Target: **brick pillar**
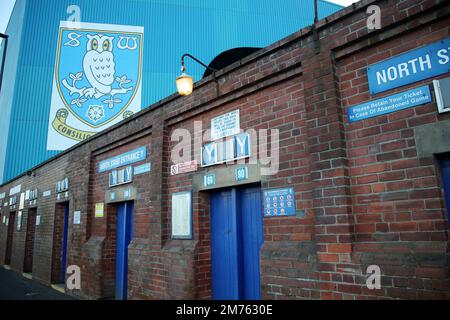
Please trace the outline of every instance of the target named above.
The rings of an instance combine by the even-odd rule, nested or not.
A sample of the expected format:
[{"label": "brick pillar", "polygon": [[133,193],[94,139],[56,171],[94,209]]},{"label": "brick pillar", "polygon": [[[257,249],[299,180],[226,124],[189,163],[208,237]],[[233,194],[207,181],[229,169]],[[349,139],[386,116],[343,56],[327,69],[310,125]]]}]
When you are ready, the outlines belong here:
[{"label": "brick pillar", "polygon": [[[308,148],[311,158],[311,185],[313,193],[313,206],[315,230],[314,238],[317,247],[319,279],[318,287],[321,299],[332,298],[341,298],[342,294],[336,294],[332,291],[359,291],[360,287],[354,285],[353,273],[359,273],[358,266],[351,264],[352,243],[351,238],[353,225],[349,173],[342,110],[336,80],[332,53],[322,45],[321,51],[318,55],[312,52],[303,59],[304,92],[308,133]],[[347,278],[344,273],[349,275]]]}]

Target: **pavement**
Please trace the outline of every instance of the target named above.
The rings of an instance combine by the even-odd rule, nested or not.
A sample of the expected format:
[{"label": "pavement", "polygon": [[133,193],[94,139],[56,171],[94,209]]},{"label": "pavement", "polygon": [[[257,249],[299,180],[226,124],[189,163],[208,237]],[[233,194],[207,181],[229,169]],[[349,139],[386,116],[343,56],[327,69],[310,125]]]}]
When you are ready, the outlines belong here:
[{"label": "pavement", "polygon": [[9,270],[0,267],[0,300],[76,300],[74,298],[42,284],[26,278],[21,275]]}]

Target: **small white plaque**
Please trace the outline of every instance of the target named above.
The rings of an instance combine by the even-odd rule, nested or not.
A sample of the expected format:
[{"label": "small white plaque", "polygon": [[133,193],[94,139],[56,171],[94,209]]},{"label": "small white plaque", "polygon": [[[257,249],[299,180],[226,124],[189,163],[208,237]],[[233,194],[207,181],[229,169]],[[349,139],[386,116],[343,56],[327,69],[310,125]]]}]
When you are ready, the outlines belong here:
[{"label": "small white plaque", "polygon": [[188,192],[184,192],[176,193],[172,194],[172,238],[177,239],[192,239],[192,194],[189,190]]},{"label": "small white plaque", "polygon": [[79,211],[75,211],[74,214],[73,223],[74,225],[78,225],[81,224],[81,212]]},{"label": "small white plaque", "polygon": [[19,210],[23,210],[25,205],[25,193],[21,193],[20,195]]},{"label": "small white plaque", "polygon": [[17,226],[17,231],[21,231],[22,221],[22,211],[19,211],[17,217],[17,221],[16,228]]},{"label": "small white plaque", "polygon": [[211,141],[212,141],[240,133],[240,120],[239,109],[227,113],[216,117],[211,120]]}]

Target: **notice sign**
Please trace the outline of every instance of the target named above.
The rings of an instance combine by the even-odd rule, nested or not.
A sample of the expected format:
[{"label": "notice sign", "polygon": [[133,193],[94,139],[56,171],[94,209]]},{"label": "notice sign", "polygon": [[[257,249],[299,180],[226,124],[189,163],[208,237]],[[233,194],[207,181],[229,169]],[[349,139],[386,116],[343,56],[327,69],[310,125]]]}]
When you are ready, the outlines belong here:
[{"label": "notice sign", "polygon": [[192,239],[192,194],[189,190],[188,192],[184,192],[176,193],[172,194],[172,239]]},{"label": "notice sign", "polygon": [[73,223],[74,225],[78,225],[81,224],[81,213],[80,211],[76,211],[74,212]]},{"label": "notice sign", "polygon": [[237,134],[240,132],[240,120],[239,109],[233,111],[223,115],[216,117],[211,120],[211,141],[216,140],[225,137]]},{"label": "notice sign", "polygon": [[197,170],[197,166],[198,166],[197,160],[192,160],[194,161],[189,161],[184,163],[176,164],[171,166],[171,175],[175,175],[184,173],[193,172]]},{"label": "notice sign", "polygon": [[147,151],[145,146],[143,146],[138,148],[122,154],[109,159],[104,160],[99,163],[99,173],[111,170],[119,167],[142,161],[146,159]]},{"label": "notice sign", "polygon": [[284,188],[276,189],[264,190],[263,194],[264,196],[264,216],[268,217],[275,216],[291,216],[296,215],[295,208],[295,197],[294,190],[291,186],[290,188]]},{"label": "notice sign", "polygon": [[102,218],[104,215],[104,203],[96,203],[95,208],[95,217],[98,218]]},{"label": "notice sign", "polygon": [[348,110],[348,119],[350,123],[361,120],[366,119],[412,107],[428,103],[432,101],[430,91],[428,86],[423,86],[417,88],[393,95],[351,107]]},{"label": "notice sign", "polygon": [[450,38],[442,40],[423,47],[413,50],[369,66],[367,70],[370,91],[371,95],[381,92],[433,77],[450,71]]}]

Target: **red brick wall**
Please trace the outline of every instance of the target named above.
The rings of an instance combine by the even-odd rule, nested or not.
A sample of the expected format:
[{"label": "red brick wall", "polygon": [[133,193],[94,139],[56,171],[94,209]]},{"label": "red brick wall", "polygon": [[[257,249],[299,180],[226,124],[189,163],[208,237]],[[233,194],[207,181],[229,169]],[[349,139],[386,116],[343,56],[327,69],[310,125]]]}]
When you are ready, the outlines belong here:
[{"label": "red brick wall", "polygon": [[[197,83],[193,95],[187,97],[171,96],[73,149],[34,169],[32,176],[23,176],[0,187],[0,192],[7,192],[15,185],[22,184],[22,190],[39,188],[38,211],[41,215],[41,225],[36,227],[33,277],[47,284],[51,281],[51,252],[59,249],[54,241],[55,201],[54,188],[56,181],[68,177],[70,181],[69,199],[70,203],[68,251],[68,264],[80,265],[82,272],[82,290],[70,293],[83,297],[96,298],[111,296],[114,285],[115,213],[113,205],[105,206],[105,218],[94,218],[95,203],[103,202],[108,185],[108,173],[98,174],[98,162],[146,144],[152,168],[150,173],[136,176],[132,185],[138,191],[135,203],[134,238],[129,247],[128,297],[138,299],[206,299],[211,297],[211,274],[209,197],[207,192],[193,192],[193,240],[171,240],[171,196],[174,192],[192,190],[193,174],[170,175],[170,152],[176,143],[170,140],[176,128],[186,128],[193,134],[193,121],[202,121],[203,131],[209,129],[211,118],[235,109],[240,109],[242,129],[279,129],[279,153],[280,166],[277,174],[262,178],[261,188],[294,186],[297,212],[304,210],[305,216],[264,219],[264,244],[261,250],[261,274],[263,299],[288,299],[449,298],[448,243],[449,228],[440,175],[435,157],[418,157],[414,132],[420,125],[450,120],[448,114],[438,115],[435,102],[429,104],[349,124],[346,113],[350,106],[372,99],[368,91],[366,69],[369,65],[414,48],[448,37],[450,33],[449,6],[447,1],[430,0],[382,1],[362,0],[355,8],[349,7],[319,22],[320,52],[316,52],[311,31],[306,28],[222,70],[217,74],[219,94],[215,82],[210,77]],[[374,3],[381,7],[383,29],[369,32],[366,27],[366,7]],[[365,286],[367,265],[378,264],[382,271],[382,290],[370,290]],[[432,78],[379,95],[381,96],[430,83]],[[0,254],[4,257],[6,241],[4,225],[0,231]],[[23,248],[19,241],[12,255],[18,261],[23,261]],[[82,211],[81,225],[73,225],[73,211]],[[193,150],[198,151],[203,143],[195,140]],[[53,190],[50,197],[41,197],[44,190]],[[14,271],[21,272],[22,265],[12,264]]]}]

